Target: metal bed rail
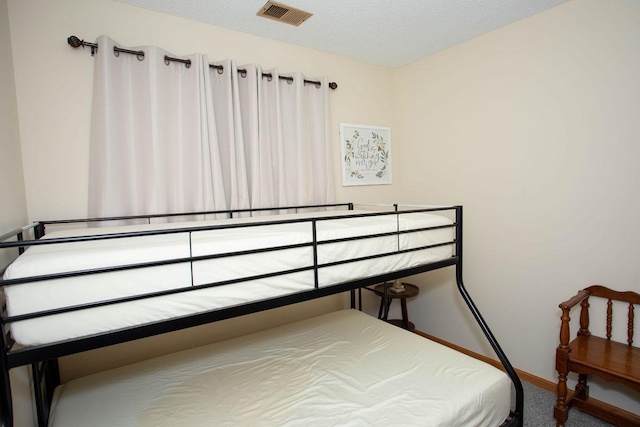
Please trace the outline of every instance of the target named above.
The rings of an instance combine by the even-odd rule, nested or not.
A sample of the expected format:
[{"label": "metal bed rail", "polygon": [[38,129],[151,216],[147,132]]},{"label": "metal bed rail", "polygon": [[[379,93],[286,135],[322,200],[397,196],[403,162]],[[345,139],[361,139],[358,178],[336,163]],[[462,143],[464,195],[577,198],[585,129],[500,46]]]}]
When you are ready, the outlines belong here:
[{"label": "metal bed rail", "polygon": [[26,247],[21,243],[26,240],[24,234],[30,230],[34,230],[34,236],[36,232],[35,230],[39,227],[39,223],[33,223],[22,227],[15,229],[0,236],[0,244],[14,238],[16,239],[14,247],[18,247],[19,254],[23,253]]},{"label": "metal bed rail", "polygon": [[[307,266],[240,278],[194,285],[191,270],[191,284],[165,290],[74,305],[0,318],[3,326],[16,322],[104,306],[194,291],[307,271],[314,271],[314,288],[310,294],[306,292],[298,292],[299,296],[293,299],[305,300],[315,298],[313,291],[329,295],[358,287],[364,283],[375,284],[392,276],[399,277],[409,275],[406,271],[400,276],[398,272],[390,272],[388,275],[349,281],[346,289],[339,283],[327,286],[332,290],[320,289],[317,273],[323,268],[401,254],[448,245],[455,245],[455,240],[425,246],[403,249],[398,245],[395,250],[364,257],[352,258],[320,264],[317,258],[318,248],[323,245],[381,237],[394,236],[449,227],[454,228],[455,224],[444,226],[426,227],[409,230],[396,230],[392,232],[318,241],[316,232],[318,223],[339,219],[362,218],[377,216],[401,215],[410,213],[429,212],[454,209],[449,207],[445,208],[415,209],[403,211],[399,210],[327,217],[261,221],[248,223],[228,224],[160,230],[151,230],[121,233],[46,239],[1,243],[0,247],[10,248],[16,245],[27,246],[65,244],[101,240],[121,239],[170,234],[191,234],[197,232],[268,226],[278,224],[309,223],[312,237],[309,242],[296,244],[223,253],[167,259],[156,261],[79,270],[74,271],[0,280],[0,286],[19,286],[27,283],[71,277],[86,276],[125,270],[141,269],[166,265],[192,263],[202,261],[307,247],[313,249],[313,260]],[[33,362],[32,358],[26,358],[26,354],[35,354],[35,348],[9,352],[9,368]],[[68,353],[67,351],[59,352],[55,351],[48,356],[57,357]],[[455,258],[444,260],[445,265],[454,265]],[[433,263],[432,268],[441,268],[443,263]],[[193,253],[191,238],[189,238],[189,253]],[[225,312],[221,309],[214,309],[225,313],[222,318],[227,317],[230,312]],[[73,352],[78,351],[75,345],[68,348],[74,348]],[[56,348],[55,344],[44,347]],[[109,332],[110,337],[113,338],[113,332]],[[289,301],[284,297],[281,302]]]},{"label": "metal bed rail", "polygon": [[[45,229],[47,225],[65,225],[83,223],[99,223],[119,221],[130,221],[145,220],[147,224],[151,224],[153,219],[168,218],[193,217],[200,217],[200,219],[210,217],[214,217],[219,220],[222,215],[231,220],[236,215],[271,212],[293,211],[298,214],[301,210],[323,209],[346,208],[353,211],[353,203],[335,203],[333,204],[317,204],[279,207],[251,208],[232,209],[208,211],[197,211],[172,213],[132,215],[71,219],[38,221],[36,229],[36,238],[40,238],[45,235]],[[0,242],[4,239],[0,238]]]},{"label": "metal bed rail", "polygon": [[[0,420],[2,426],[12,425],[11,391],[8,372],[11,368],[31,364],[36,374],[36,364],[49,360],[48,375],[57,380],[57,357],[173,331],[344,292],[351,291],[351,306],[356,307],[355,290],[367,286],[449,266],[456,266],[456,279],[460,293],[474,316],[515,386],[516,394],[515,409],[503,426],[523,426],[523,392],[522,385],[515,371],[464,287],[462,276],[462,206],[432,206],[428,207],[389,205],[393,210],[363,214],[342,214],[339,218],[352,218],[385,215],[398,215],[422,212],[453,212],[455,217],[451,226],[455,231],[454,240],[444,243],[455,246],[452,258],[374,276],[349,280],[324,287],[318,287],[318,270],[324,267],[349,262],[349,260],[326,264],[318,264],[317,253],[318,246],[362,237],[317,241],[317,222],[330,221],[331,217],[295,220],[273,221],[268,220],[244,225],[227,224],[207,227],[191,227],[185,230],[144,231],[109,235],[55,239],[44,239],[24,240],[16,242],[0,242],[0,248],[27,247],[32,245],[79,242],[100,239],[114,239],[172,233],[186,233],[249,226],[303,222],[310,222],[313,236],[310,243],[273,248],[277,250],[293,247],[312,246],[314,255],[312,265],[304,269],[314,269],[315,283],[313,289],[230,307],[220,308],[185,316],[70,340],[20,349],[13,349],[7,326],[11,322],[54,314],[56,310],[15,317],[1,317],[2,327],[5,332],[1,335],[3,352],[0,362],[0,388],[3,396],[0,402]],[[43,221],[31,226],[36,228],[36,237],[48,225],[100,221],[99,217],[82,220]],[[207,287],[219,286],[268,277],[292,272],[287,271],[266,275],[206,284]],[[52,279],[50,275],[7,281],[0,281],[0,285],[17,285],[27,281]],[[162,262],[166,264],[180,262],[192,262],[222,256],[222,255],[183,258]],[[296,207],[300,209],[336,207],[346,207],[352,211],[354,204],[343,204]],[[428,227],[417,230],[397,230],[392,233],[381,233],[377,236],[399,235],[440,227]],[[251,210],[206,212],[207,216],[223,214],[230,218],[240,212],[247,213]],[[152,267],[161,263],[141,263],[117,267],[123,269]],[[113,271],[107,268],[100,271],[82,271],[62,274],[85,275]],[[65,308],[62,312],[92,308],[91,304]],[[38,408],[39,419],[46,421],[46,409]],[[254,253],[265,249],[228,254],[232,256]],[[128,301],[124,298],[118,301],[101,302],[96,304],[113,304]],[[110,217],[105,220],[127,220],[133,217]],[[281,211],[295,209],[295,207],[262,209]],[[133,219],[162,217],[167,215],[138,216]],[[374,255],[380,257],[396,254],[396,252]],[[363,257],[350,261],[355,262],[373,257]],[[142,298],[150,298],[160,295],[153,293]],[[52,389],[50,383],[46,381],[46,389]],[[429,247],[422,247],[409,250],[423,250]],[[169,216],[184,216],[184,214],[169,214]],[[205,213],[190,213],[190,215],[200,215]]]}]

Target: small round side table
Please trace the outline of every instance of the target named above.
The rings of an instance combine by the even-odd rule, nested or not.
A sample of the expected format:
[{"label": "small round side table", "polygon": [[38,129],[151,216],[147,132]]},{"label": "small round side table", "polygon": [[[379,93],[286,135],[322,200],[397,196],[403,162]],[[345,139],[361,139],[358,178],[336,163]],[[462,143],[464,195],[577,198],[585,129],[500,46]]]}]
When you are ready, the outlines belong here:
[{"label": "small round side table", "polygon": [[[403,292],[399,292],[397,293],[390,290],[391,284],[387,284],[387,308],[385,312],[384,307],[384,284],[381,284],[374,287],[373,291],[381,297],[381,301],[379,311],[378,318],[411,331],[415,330],[415,325],[411,322],[408,319],[407,303],[406,302],[407,298],[416,297],[419,293],[419,289],[417,286],[407,283],[402,283],[405,289]],[[393,299],[400,299],[402,314],[402,319],[397,319],[387,320],[386,317],[383,317],[383,313],[387,313],[390,305]]]}]

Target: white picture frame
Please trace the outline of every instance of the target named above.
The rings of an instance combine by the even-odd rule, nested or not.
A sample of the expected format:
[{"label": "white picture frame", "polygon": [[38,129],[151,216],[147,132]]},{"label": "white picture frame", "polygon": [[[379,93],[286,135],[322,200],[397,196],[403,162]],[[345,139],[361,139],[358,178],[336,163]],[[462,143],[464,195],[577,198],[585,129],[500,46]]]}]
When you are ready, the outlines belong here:
[{"label": "white picture frame", "polygon": [[342,182],[343,186],[370,185],[392,184],[391,151],[391,131],[390,127],[385,127],[340,123]]}]

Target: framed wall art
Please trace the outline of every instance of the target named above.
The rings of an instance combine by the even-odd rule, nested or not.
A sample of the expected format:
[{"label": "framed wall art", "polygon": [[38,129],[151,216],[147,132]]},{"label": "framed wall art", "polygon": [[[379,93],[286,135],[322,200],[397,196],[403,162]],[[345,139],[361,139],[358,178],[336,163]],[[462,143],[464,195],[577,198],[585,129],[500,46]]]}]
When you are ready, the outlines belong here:
[{"label": "framed wall art", "polygon": [[391,130],[387,127],[347,124],[340,124],[342,179],[342,186],[392,184],[391,153]]}]

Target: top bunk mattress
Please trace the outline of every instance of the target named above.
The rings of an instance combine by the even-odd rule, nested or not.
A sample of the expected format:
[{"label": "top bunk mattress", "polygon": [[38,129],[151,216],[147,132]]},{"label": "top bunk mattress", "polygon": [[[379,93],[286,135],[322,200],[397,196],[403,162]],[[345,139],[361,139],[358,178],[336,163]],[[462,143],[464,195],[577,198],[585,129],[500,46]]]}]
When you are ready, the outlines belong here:
[{"label": "top bunk mattress", "polygon": [[176,353],[70,381],[56,389],[50,417],[50,426],[187,426],[296,426],[335,425],[366,426],[381,425],[442,427],[457,426],[500,426],[509,415],[511,382],[503,372],[485,363],[355,310],[343,310],[242,337]]},{"label": "top bunk mattress", "polygon": [[[375,276],[442,260],[452,257],[454,234],[451,220],[443,216],[426,213],[404,213],[380,216],[347,217],[367,211],[336,211],[328,213],[312,213],[200,222],[127,226],[95,229],[61,230],[47,234],[44,239],[114,235],[119,233],[169,231],[171,233],[39,245],[30,247],[6,269],[4,280],[87,270],[119,268],[125,265],[182,259],[188,261],[142,268],[127,269],[8,285],[4,287],[8,317],[49,311],[52,315],[11,322],[12,337],[23,346],[41,345],[219,309],[335,285],[351,280]],[[77,307],[73,311],[56,314],[50,310]],[[103,301],[121,301],[114,304],[100,305]],[[312,221],[315,221],[315,247]],[[275,220],[300,222],[274,223]],[[191,263],[189,257],[200,257]],[[236,228],[239,223],[250,226]],[[375,257],[367,260],[358,260],[363,257]],[[316,278],[314,266],[319,265]],[[356,240],[341,240],[358,236]]]}]

